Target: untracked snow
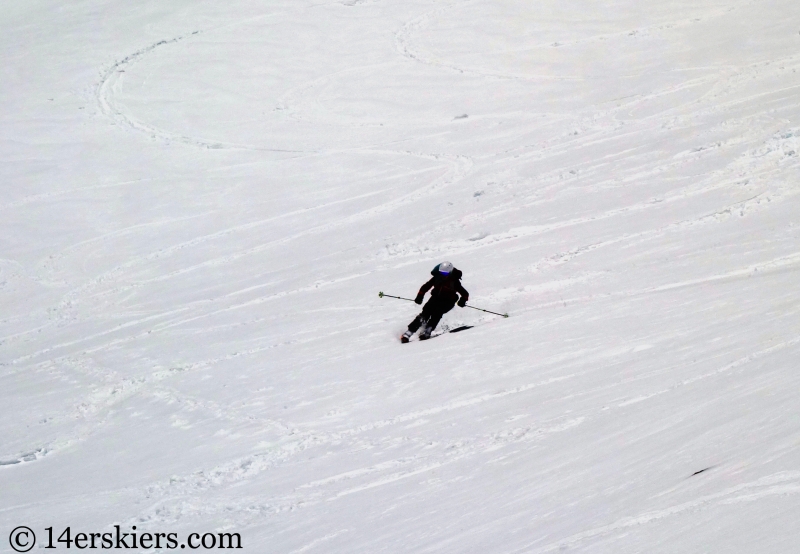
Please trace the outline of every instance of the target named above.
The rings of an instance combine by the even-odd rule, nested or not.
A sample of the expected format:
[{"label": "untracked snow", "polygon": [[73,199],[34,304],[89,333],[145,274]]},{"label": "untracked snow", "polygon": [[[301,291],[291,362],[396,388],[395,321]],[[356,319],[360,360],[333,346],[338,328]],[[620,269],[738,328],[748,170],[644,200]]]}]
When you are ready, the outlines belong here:
[{"label": "untracked snow", "polygon": [[[119,526],[152,533],[239,532],[246,553],[795,553],[800,546],[800,7],[796,0],[607,1],[563,0],[120,1],[7,0],[0,13],[0,552],[10,551],[7,536],[18,525],[30,526],[45,547],[45,528],[99,534]],[[462,270],[471,305],[511,315],[508,319],[456,306],[441,325],[471,329],[401,346],[398,338],[419,307],[378,293],[412,297],[443,259]]]}]

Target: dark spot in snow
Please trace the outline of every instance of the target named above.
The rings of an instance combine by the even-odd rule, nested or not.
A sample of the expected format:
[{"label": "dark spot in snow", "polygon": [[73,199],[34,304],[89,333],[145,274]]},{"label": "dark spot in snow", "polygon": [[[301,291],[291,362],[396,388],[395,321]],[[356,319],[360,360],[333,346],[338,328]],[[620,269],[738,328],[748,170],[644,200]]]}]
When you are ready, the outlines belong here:
[{"label": "dark spot in snow", "polygon": [[457,116],[453,119],[456,120],[460,119],[464,119],[468,118],[468,114],[464,114]]},{"label": "dark spot in snow", "polygon": [[693,473],[692,476],[695,476],[699,474],[707,471],[717,466],[709,466],[709,467],[702,469]]}]

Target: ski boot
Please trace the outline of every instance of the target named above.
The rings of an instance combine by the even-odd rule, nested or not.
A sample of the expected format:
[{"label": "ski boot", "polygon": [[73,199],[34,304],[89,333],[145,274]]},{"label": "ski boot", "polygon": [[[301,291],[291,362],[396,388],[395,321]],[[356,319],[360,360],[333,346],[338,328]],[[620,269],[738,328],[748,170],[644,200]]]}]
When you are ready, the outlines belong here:
[{"label": "ski boot", "polygon": [[414,333],[409,330],[408,329],[401,337],[401,343],[408,343],[410,339],[410,338],[413,334]]},{"label": "ski boot", "polygon": [[433,330],[429,327],[428,326],[424,327],[419,336],[419,340],[423,341],[429,339]]}]

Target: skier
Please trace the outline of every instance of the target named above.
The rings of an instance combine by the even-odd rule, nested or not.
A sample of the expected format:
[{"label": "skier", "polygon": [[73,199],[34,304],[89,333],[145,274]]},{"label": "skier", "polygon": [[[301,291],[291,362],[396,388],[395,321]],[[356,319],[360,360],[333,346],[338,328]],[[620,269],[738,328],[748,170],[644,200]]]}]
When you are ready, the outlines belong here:
[{"label": "skier", "polygon": [[468,293],[460,283],[462,272],[454,267],[452,263],[446,261],[437,265],[431,272],[432,278],[421,287],[414,301],[418,304],[422,304],[425,293],[432,289],[430,298],[423,308],[420,314],[409,324],[408,329],[401,337],[401,342],[407,343],[412,335],[421,327],[420,340],[428,339],[443,315],[451,310],[457,302],[460,307],[464,307],[469,297]]}]

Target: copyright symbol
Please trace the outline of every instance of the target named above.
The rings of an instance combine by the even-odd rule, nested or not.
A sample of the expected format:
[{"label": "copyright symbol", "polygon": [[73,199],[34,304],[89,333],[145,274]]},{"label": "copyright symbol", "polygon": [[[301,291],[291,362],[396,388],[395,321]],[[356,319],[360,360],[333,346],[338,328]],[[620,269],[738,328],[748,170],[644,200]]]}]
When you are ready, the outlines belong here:
[{"label": "copyright symbol", "polygon": [[19,526],[12,531],[9,537],[9,541],[11,546],[14,551],[22,553],[30,551],[34,547],[36,540],[35,534],[29,527],[23,526]]}]

